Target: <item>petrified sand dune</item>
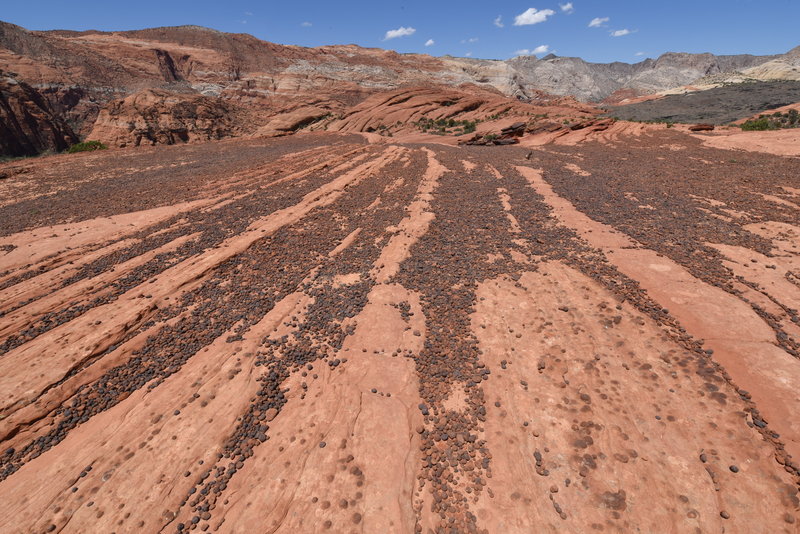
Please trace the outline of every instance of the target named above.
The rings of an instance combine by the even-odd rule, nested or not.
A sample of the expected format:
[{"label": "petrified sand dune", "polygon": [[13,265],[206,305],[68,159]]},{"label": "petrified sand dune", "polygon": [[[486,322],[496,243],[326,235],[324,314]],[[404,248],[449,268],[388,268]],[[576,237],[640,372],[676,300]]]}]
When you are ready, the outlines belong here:
[{"label": "petrified sand dune", "polygon": [[717,135],[702,136],[703,143],[711,147],[726,149],[766,152],[772,154],[786,156],[800,156],[800,133],[796,128],[778,131],[762,132],[724,132]]},{"label": "petrified sand dune", "polygon": [[[463,118],[473,111],[504,113],[484,90],[411,88],[369,99],[331,124],[344,131],[374,134],[380,144],[352,134],[312,132],[287,138],[230,140],[199,146],[154,147],[2,164],[3,188],[19,197],[0,206],[0,532],[744,532],[795,533],[800,519],[800,395],[800,169],[796,158],[712,148],[682,130],[610,122],[528,136],[524,147],[462,146],[414,142],[408,129],[391,138],[366,131],[391,121],[409,124],[426,105]],[[532,104],[507,102],[508,121]],[[167,74],[189,67],[164,62]]]}]

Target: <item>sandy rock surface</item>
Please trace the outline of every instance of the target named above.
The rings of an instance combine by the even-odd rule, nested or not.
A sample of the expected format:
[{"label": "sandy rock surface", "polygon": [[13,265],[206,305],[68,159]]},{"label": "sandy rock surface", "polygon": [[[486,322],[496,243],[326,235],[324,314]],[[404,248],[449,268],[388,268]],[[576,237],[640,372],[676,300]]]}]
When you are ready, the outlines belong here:
[{"label": "sandy rock surface", "polygon": [[[367,129],[390,116],[406,122],[430,96],[417,88],[337,118],[342,130],[361,134],[311,132],[290,137],[228,140],[200,145],[140,148],[0,164],[5,199],[0,206],[0,532],[677,532],[796,533],[800,519],[800,164],[796,158],[707,146],[722,135],[695,135],[662,127],[619,122],[527,135],[522,146],[450,146],[409,130],[391,138]],[[479,95],[465,89],[449,95],[468,109]],[[318,111],[305,109],[296,116],[304,121]]]}]

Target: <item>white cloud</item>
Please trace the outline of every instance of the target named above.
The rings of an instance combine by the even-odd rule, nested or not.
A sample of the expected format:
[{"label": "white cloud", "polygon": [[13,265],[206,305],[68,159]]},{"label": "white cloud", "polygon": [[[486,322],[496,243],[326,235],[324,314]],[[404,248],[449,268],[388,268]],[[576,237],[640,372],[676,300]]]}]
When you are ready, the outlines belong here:
[{"label": "white cloud", "polygon": [[465,39],[460,41],[461,44],[474,43],[479,41],[480,40],[476,37],[472,37],[474,38]]},{"label": "white cloud", "polygon": [[248,11],[247,11],[243,13],[245,14],[244,15],[249,17],[253,16],[253,13]]},{"label": "white cloud", "polygon": [[470,57],[472,56],[472,52],[470,51],[465,53],[465,57]]},{"label": "white cloud", "polygon": [[549,45],[540,45],[532,50],[530,49],[520,49],[515,52],[515,56],[525,56],[534,55],[545,54],[549,52]]},{"label": "white cloud", "polygon": [[559,4],[561,11],[567,14],[570,14],[574,12],[574,7],[572,2],[568,2],[564,4]]},{"label": "white cloud", "polygon": [[435,42],[433,39],[429,39],[425,42],[424,46],[428,47],[431,46],[435,44]]},{"label": "white cloud", "polygon": [[401,27],[394,30],[390,30],[385,33],[384,41],[400,37],[413,35],[417,31],[412,27]]},{"label": "white cloud", "polygon": [[620,30],[612,31],[611,34],[612,37],[618,37],[627,35],[631,33],[632,33],[632,31],[628,29],[624,29]]},{"label": "white cloud", "polygon": [[548,17],[554,15],[554,11],[550,9],[538,10],[534,8],[530,8],[515,17],[514,26],[519,26],[537,24],[546,21]]},{"label": "white cloud", "polygon": [[639,51],[641,52],[637,52],[636,51],[635,56],[644,56],[645,54],[646,53]]},{"label": "white cloud", "polygon": [[600,27],[604,25],[605,25],[605,23],[609,22],[610,18],[608,17],[597,17],[593,19],[592,19],[588,26],[589,27]]},{"label": "white cloud", "polygon": [[493,23],[496,27],[501,28],[505,27],[504,26],[504,24],[502,21],[502,17],[503,16],[499,15],[494,19]]},{"label": "white cloud", "polygon": [[311,27],[313,23],[306,21],[302,23],[301,22],[301,27]]}]

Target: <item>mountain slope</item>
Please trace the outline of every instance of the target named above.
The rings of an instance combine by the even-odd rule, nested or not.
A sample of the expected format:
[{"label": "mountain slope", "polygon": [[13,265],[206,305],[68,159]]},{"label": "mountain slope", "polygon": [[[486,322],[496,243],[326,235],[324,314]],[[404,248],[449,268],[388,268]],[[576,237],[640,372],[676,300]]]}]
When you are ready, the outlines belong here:
[{"label": "mountain slope", "polygon": [[[236,135],[253,133],[283,116],[298,117],[287,122],[289,128],[325,114],[341,114],[376,92],[423,86],[456,87],[467,83],[525,101],[547,99],[548,95],[571,96],[584,101],[618,101],[625,97],[652,93],[687,84],[699,78],[750,69],[764,69],[763,76],[784,76],[787,69],[774,66],[795,61],[796,51],[780,56],[715,56],[711,54],[670,53],[634,64],[617,62],[606,64],[590,63],[578,58],[555,57],[519,57],[504,61],[406,54],[347,45],[308,48],[270,43],[246,34],[231,34],[195,26],[168,27],[119,32],[30,31],[12,24],[0,22],[0,69],[10,72],[39,92],[52,111],[61,118],[83,139],[94,129],[101,111],[109,107],[136,110],[120,103],[127,98],[148,99],[148,95],[132,96],[145,91],[168,91],[178,100],[196,101],[199,96],[222,99],[221,108],[236,109],[241,122],[234,128],[208,125],[216,131],[237,131]],[[129,124],[153,122],[134,113],[115,122]],[[180,140],[187,136],[174,130],[154,137]],[[160,111],[170,117],[168,123],[182,122],[171,107]],[[100,119],[105,125],[110,120],[106,113]]]},{"label": "mountain slope", "polygon": [[694,123],[700,122],[721,125],[762,112],[783,107],[800,101],[800,81],[786,81],[758,82],[717,87],[702,91],[669,95],[662,98],[620,106],[611,106],[608,114],[625,120]]}]

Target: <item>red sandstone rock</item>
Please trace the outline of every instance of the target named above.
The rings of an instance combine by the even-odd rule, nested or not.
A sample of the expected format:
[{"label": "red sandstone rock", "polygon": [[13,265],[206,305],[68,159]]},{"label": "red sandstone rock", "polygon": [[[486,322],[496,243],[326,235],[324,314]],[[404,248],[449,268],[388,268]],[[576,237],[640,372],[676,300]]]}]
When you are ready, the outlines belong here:
[{"label": "red sandstone rock", "polygon": [[[795,159],[741,151],[737,167],[677,128],[618,122],[603,132],[560,128],[561,137],[599,142],[522,150],[514,147],[444,147],[436,143],[365,143],[358,135],[315,132],[278,139],[229,139],[202,145],[154,146],[0,163],[0,269],[0,532],[116,532],[237,531],[425,532],[449,529],[496,532],[591,532],[601,523],[616,531],[792,532],[798,517],[800,374],[797,350],[798,267],[800,175]],[[508,117],[480,123],[499,133],[519,120]]]},{"label": "red sandstone rock", "polygon": [[60,151],[77,142],[78,138],[67,123],[58,114],[54,113],[46,99],[35,89],[0,70],[0,156],[26,156],[35,155],[45,150]]},{"label": "red sandstone rock", "polygon": [[233,136],[242,132],[245,126],[236,116],[242,114],[232,105],[222,100],[198,95],[186,95],[157,90],[147,90],[110,103],[100,113],[90,134],[88,139],[98,140],[111,146],[119,147],[160,144],[171,144],[215,140]]}]

